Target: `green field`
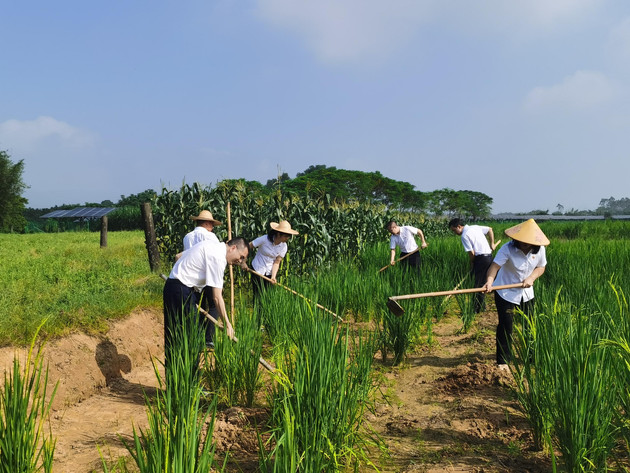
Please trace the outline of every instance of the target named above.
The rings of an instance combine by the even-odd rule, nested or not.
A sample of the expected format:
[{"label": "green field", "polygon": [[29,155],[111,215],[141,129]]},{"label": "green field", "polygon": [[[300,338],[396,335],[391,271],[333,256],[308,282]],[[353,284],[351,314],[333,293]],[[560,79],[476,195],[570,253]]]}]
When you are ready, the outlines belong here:
[{"label": "green field", "polygon": [[[247,275],[237,270],[237,333],[243,344],[241,358],[230,366],[220,364],[239,357],[217,339],[216,365],[225,371],[206,375],[224,403],[255,399],[258,382],[250,366],[251,383],[241,394],[225,382],[247,378],[240,371],[249,359],[250,350],[260,351],[282,370],[285,381],[274,380],[271,404],[274,437],[291,442],[264,454],[263,462],[297,462],[307,450],[314,471],[336,471],[354,458],[349,452],[362,443],[359,418],[370,394],[371,365],[375,351],[381,351],[382,358],[404,366],[406,355],[432,342],[432,328],[447,311],[462,317],[462,331],[476,330],[469,296],[452,298],[445,307],[443,298],[404,300],[405,315],[395,318],[384,305],[390,295],[452,289],[463,278],[463,287],[470,287],[471,281],[466,279],[468,260],[457,237],[426,235],[430,246],[422,252],[423,267],[420,279],[405,277],[398,268],[377,271],[390,260],[386,232],[381,243],[366,246],[361,253],[320,265],[318,273],[301,276],[286,272],[281,281],[352,323],[342,329],[330,315],[309,306],[288,292],[276,289],[265,294],[262,311],[252,305]],[[548,266],[544,275],[535,283],[536,315],[529,323],[530,333],[520,333],[521,324],[515,324],[515,360],[510,367],[517,383],[515,394],[531,424],[536,443],[551,452],[559,452],[564,471],[601,471],[614,461],[627,461],[630,427],[627,414],[630,408],[630,314],[626,297],[630,281],[630,222],[600,222],[596,223],[544,223],[540,225],[552,242],[547,251]],[[44,318],[44,335],[60,336],[76,330],[95,332],[106,330],[108,320],[124,317],[136,307],[161,307],[162,279],[150,272],[142,232],[111,232],[107,249],[100,249],[97,233],[78,233],[0,236],[0,258],[5,289],[0,297],[0,344],[27,344]],[[339,416],[334,405],[321,402],[330,392],[347,393],[350,397],[331,401],[349,408]],[[507,241],[502,232],[510,223],[493,224],[496,237]],[[326,428],[326,441],[310,436],[314,431],[321,435]],[[320,426],[323,411],[330,414],[330,419]],[[247,325],[252,314],[259,318]],[[334,465],[325,462],[335,457]]]},{"label": "green field", "polygon": [[83,232],[50,234],[0,234],[0,258],[2,269],[3,290],[0,294],[0,345],[27,344],[42,320],[48,319],[43,329],[43,334],[53,336],[63,335],[74,330],[92,332],[105,330],[107,320],[123,317],[136,307],[161,307],[162,280],[150,272],[147,255],[144,245],[144,233],[137,232],[109,232],[108,248],[100,249],[100,234]]}]

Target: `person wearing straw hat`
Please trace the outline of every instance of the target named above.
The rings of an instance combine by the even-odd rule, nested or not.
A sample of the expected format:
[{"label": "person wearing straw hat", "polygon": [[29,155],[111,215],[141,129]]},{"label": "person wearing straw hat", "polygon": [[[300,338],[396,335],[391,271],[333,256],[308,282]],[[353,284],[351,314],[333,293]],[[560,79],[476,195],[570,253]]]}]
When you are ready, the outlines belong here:
[{"label": "person wearing straw hat", "polygon": [[185,235],[183,241],[184,251],[190,248],[195,244],[205,240],[210,240],[216,243],[220,243],[217,237],[213,232],[213,228],[222,224],[220,221],[214,219],[211,212],[207,210],[203,210],[196,216],[191,216],[190,219],[197,222],[194,230]]},{"label": "person wearing straw hat", "polygon": [[[495,243],[493,230],[490,226],[472,225],[467,225],[461,218],[454,218],[448,224],[449,229],[454,233],[461,237],[461,241],[465,251],[469,254],[471,268],[471,272],[474,277],[475,288],[479,288],[483,286],[486,281],[487,272],[493,260],[492,253],[500,241]],[[476,293],[474,297],[474,305],[475,313],[482,313],[485,309],[485,293]]]},{"label": "person wearing straw hat", "polygon": [[[256,254],[252,262],[252,267],[255,272],[269,278],[275,283],[278,270],[281,262],[288,250],[287,241],[294,235],[300,234],[291,228],[290,222],[283,220],[279,222],[271,222],[268,234],[258,237],[249,244],[250,250],[256,249]],[[256,277],[252,281],[254,297],[257,298],[264,284],[266,286],[272,284],[262,278]]]},{"label": "person wearing straw hat", "polygon": [[513,325],[513,315],[515,310],[519,309],[528,316],[533,313],[534,303],[534,292],[533,287],[534,281],[544,273],[547,262],[545,247],[551,243],[533,219],[529,220],[507,229],[505,233],[511,240],[499,249],[488,271],[486,284],[482,287],[488,292],[492,292],[493,284],[502,285],[522,283],[522,288],[506,289],[495,291],[495,299],[498,315],[498,323],[496,335],[496,361],[500,368],[507,369],[507,363],[511,358],[511,348]]},{"label": "person wearing straw hat", "polygon": [[421,263],[418,244],[415,239],[417,235],[421,240],[420,248],[424,249],[428,246],[423,231],[413,226],[398,226],[397,222],[392,220],[385,226],[391,235],[390,240],[390,265],[395,265],[396,246],[400,247],[400,257],[405,259],[401,260],[406,264],[408,268],[414,268],[419,275]]},{"label": "person wearing straw hat", "polygon": [[244,263],[249,253],[249,244],[243,237],[236,237],[225,243],[215,243],[208,240],[200,242],[182,253],[173,267],[163,289],[164,323],[164,338],[165,358],[168,363],[173,332],[176,325],[181,323],[183,315],[187,313],[199,314],[204,321],[204,326],[209,326],[211,337],[208,341],[208,331],[206,331],[206,346],[210,343],[214,334],[214,325],[207,320],[197,309],[201,295],[199,290],[208,287],[210,291],[210,307],[208,311],[217,320],[222,319],[228,336],[233,337],[234,331],[226,311],[225,304],[222,293],[224,274],[227,264],[235,265]]}]

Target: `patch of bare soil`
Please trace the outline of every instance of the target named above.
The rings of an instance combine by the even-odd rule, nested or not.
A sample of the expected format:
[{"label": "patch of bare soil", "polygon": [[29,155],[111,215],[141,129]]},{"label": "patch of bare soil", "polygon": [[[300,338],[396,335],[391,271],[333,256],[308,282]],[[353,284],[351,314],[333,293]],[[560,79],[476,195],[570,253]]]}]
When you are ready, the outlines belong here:
[{"label": "patch of bare soil", "polygon": [[[529,429],[509,389],[512,381],[509,374],[496,368],[493,362],[495,312],[483,315],[469,334],[458,334],[461,325],[457,317],[449,317],[434,326],[434,343],[409,357],[402,366],[395,367],[377,362],[384,396],[378,400],[375,411],[367,415],[365,420],[384,442],[389,455],[373,451],[373,460],[384,473],[426,472],[469,472],[482,473],[525,472],[535,473],[551,471],[550,463],[542,453],[533,451]],[[113,324],[106,336],[98,337],[78,334],[46,344],[45,355],[49,365],[51,382],[60,382],[50,424],[56,440],[55,473],[81,473],[102,470],[100,454],[110,463],[127,454],[120,438],[131,439],[132,427],[146,428],[145,396],[154,396],[157,384],[152,360],[163,358],[163,326],[160,310],[133,312],[127,319]],[[233,408],[220,410],[217,414],[214,436],[218,453],[222,456],[229,451],[230,458],[229,471],[256,472],[258,444],[256,430],[264,426],[268,415],[266,409],[258,407],[251,409]],[[0,349],[0,368],[9,368],[16,350]]]}]

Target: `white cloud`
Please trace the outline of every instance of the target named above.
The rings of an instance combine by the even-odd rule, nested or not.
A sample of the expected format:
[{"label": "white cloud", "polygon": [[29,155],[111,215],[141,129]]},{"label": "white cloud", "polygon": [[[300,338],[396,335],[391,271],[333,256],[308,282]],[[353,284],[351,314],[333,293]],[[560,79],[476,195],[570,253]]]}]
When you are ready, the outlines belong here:
[{"label": "white cloud", "polygon": [[45,143],[49,143],[52,139],[57,145],[74,149],[92,146],[96,140],[96,136],[92,133],[72,126],[67,123],[45,116],[40,116],[34,120],[28,121],[22,121],[13,119],[0,123],[0,146],[4,148],[8,147],[24,152],[31,151],[37,149]]},{"label": "white cloud", "polygon": [[265,20],[274,25],[292,32],[300,36],[322,61],[332,63],[379,57],[387,53],[411,37],[420,25],[429,18],[435,1],[399,0],[392,2],[377,0],[320,0],[316,2],[306,2],[291,0],[258,0],[258,14]]},{"label": "white cloud", "polygon": [[379,59],[410,40],[423,26],[431,24],[438,27],[451,29],[459,33],[466,31],[472,34],[484,34],[491,30],[510,36],[539,36],[542,30],[556,32],[562,24],[581,21],[590,18],[596,10],[603,8],[604,0],[530,0],[523,2],[500,0],[455,1],[441,0],[320,0],[313,3],[295,0],[258,0],[258,14],[264,21],[291,32],[304,41],[321,61],[331,63]]},{"label": "white cloud", "polygon": [[524,102],[524,108],[528,111],[550,110],[557,109],[568,109],[572,110],[589,108],[609,102],[618,95],[619,91],[615,83],[602,73],[595,71],[578,71],[571,76],[566,77],[560,84],[544,87],[536,87],[528,94]]},{"label": "white cloud", "polygon": [[587,16],[595,8],[604,3],[599,0],[530,0],[522,2],[499,0],[486,0],[481,2],[463,2],[475,6],[476,11],[481,11],[484,16],[507,25],[527,25],[537,27],[545,27],[556,26],[560,23],[572,20],[578,20]]}]

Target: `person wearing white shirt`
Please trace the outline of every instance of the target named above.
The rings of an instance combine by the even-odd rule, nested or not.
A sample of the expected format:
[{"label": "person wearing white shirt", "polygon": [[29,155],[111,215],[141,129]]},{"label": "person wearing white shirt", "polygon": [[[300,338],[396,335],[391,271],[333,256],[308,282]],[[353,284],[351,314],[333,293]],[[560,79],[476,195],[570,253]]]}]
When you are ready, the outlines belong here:
[{"label": "person wearing white shirt", "polygon": [[[278,270],[281,262],[287,252],[288,248],[287,243],[292,235],[297,235],[300,233],[292,229],[288,221],[284,220],[278,223],[274,221],[270,223],[271,230],[265,235],[258,237],[249,244],[250,250],[256,249],[256,254],[252,262],[252,268],[258,274],[268,277],[275,285]],[[252,285],[254,297],[258,298],[261,288],[271,283],[257,276],[252,279]]]},{"label": "person wearing white shirt", "polygon": [[513,325],[513,314],[515,309],[520,309],[528,316],[533,313],[534,305],[534,296],[533,283],[544,273],[547,262],[545,248],[550,242],[532,218],[504,231],[512,240],[500,248],[488,271],[486,284],[482,287],[488,292],[493,292],[493,285],[522,284],[521,288],[497,290],[494,295],[498,314],[498,323],[496,337],[497,348],[496,353],[497,364],[503,369],[507,368],[507,362],[511,360],[512,352],[511,348]]},{"label": "person wearing white shirt", "polygon": [[[219,239],[213,232],[214,227],[223,224],[219,221],[215,220],[211,212],[207,210],[203,210],[196,216],[191,216],[190,219],[196,222],[196,228],[184,236],[183,243],[184,250],[187,250],[202,241],[210,241],[214,243],[220,243]],[[200,313],[200,322],[205,331],[206,345],[211,348],[214,332],[214,325],[206,323],[207,319]],[[204,310],[209,311],[211,307],[212,293],[210,287],[206,287],[200,290],[201,294],[201,306]]]},{"label": "person wearing white shirt", "polygon": [[216,243],[219,243],[219,239],[213,232],[213,228],[222,224],[220,221],[214,219],[211,212],[207,210],[202,210],[198,216],[191,216],[190,219],[197,222],[194,230],[185,235],[183,242],[184,251],[190,248],[195,244],[205,240],[210,240]]},{"label": "person wearing white shirt", "polygon": [[413,226],[400,226],[394,221],[389,221],[386,227],[391,234],[390,241],[390,265],[395,265],[396,246],[400,248],[400,258],[406,257],[401,261],[406,264],[409,269],[413,268],[419,275],[421,263],[418,244],[416,242],[415,237],[418,236],[421,240],[421,244],[420,248],[424,249],[428,246],[423,231]]},{"label": "person wearing white shirt", "polygon": [[[469,254],[471,269],[474,279],[475,288],[479,288],[483,286],[486,281],[487,272],[492,262],[492,253],[500,241],[495,244],[493,230],[490,226],[471,225],[467,225],[459,218],[455,218],[450,221],[448,225],[452,232],[461,237],[461,241],[465,251]],[[476,293],[474,297],[474,307],[476,314],[485,311],[485,293]]]},{"label": "person wearing white shirt", "polygon": [[[233,337],[234,331],[226,311],[225,304],[222,293],[224,274],[226,264],[239,265],[246,260],[249,250],[248,242],[241,237],[236,237],[226,243],[215,243],[208,240],[200,242],[182,253],[174,265],[164,286],[163,293],[164,315],[164,339],[165,359],[167,364],[170,357],[172,336],[177,325],[181,323],[185,314],[191,313],[206,320],[199,312],[197,307],[200,297],[200,290],[206,287],[210,288],[210,312],[216,320],[222,319],[228,336]],[[212,328],[210,334],[214,335],[214,327],[213,323],[208,323]]]}]

